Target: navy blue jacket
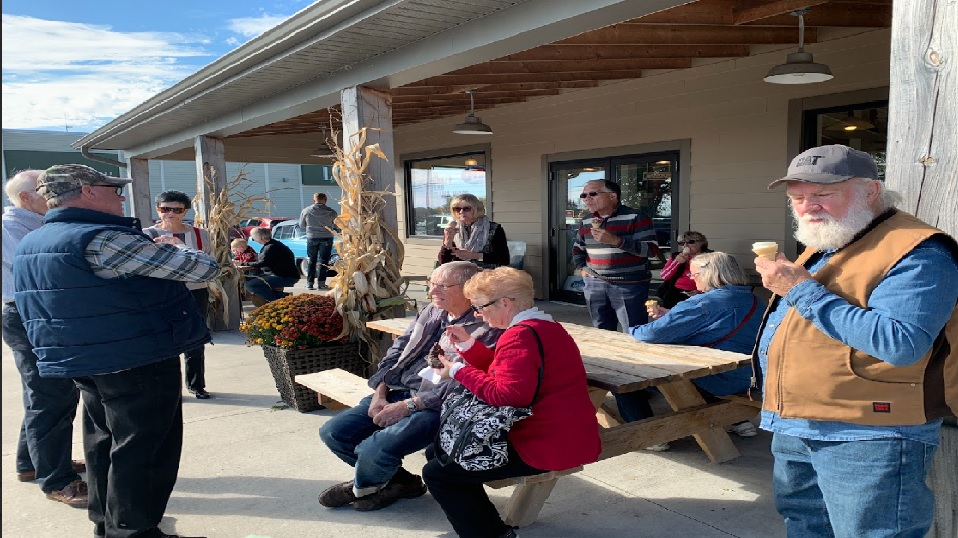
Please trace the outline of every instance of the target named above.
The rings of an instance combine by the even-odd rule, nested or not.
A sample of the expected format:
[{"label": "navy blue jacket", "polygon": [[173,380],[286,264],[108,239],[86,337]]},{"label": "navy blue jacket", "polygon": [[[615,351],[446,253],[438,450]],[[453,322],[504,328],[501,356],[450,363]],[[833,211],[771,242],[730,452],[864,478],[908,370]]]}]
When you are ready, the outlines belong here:
[{"label": "navy blue jacket", "polygon": [[194,300],[183,282],[140,276],[107,279],[96,276],[83,255],[85,248],[98,233],[110,229],[141,234],[135,219],[79,208],[58,208],[47,213],[44,226],[29,234],[19,243],[14,266],[15,300],[37,357],[40,375],[46,377],[77,377],[121,371],[164,360],[211,341],[209,332]]}]

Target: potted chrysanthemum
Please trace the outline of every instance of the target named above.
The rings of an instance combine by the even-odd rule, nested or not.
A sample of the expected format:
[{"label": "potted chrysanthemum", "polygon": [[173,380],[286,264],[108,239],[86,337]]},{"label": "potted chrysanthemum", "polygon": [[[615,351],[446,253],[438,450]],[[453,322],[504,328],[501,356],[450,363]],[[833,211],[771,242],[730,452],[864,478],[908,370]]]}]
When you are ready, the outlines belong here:
[{"label": "potted chrysanthemum", "polygon": [[319,405],[316,392],[294,382],[295,376],[334,368],[340,368],[360,375],[364,375],[365,365],[358,342],[350,342],[343,328],[343,317],[335,310],[335,300],[330,296],[314,294],[295,294],[266,304],[253,310],[242,323],[240,328],[247,336],[248,344],[261,346],[283,401],[300,412],[305,412],[317,409]]}]

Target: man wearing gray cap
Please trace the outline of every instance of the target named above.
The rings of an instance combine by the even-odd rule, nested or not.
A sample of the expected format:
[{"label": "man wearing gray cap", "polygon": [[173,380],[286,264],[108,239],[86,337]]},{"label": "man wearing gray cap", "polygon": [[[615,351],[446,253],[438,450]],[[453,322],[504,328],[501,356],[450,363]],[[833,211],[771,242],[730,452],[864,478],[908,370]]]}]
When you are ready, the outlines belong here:
[{"label": "man wearing gray cap", "polygon": [[775,458],[773,477],[776,504],[790,537],[925,536],[932,522],[935,501],[925,482],[939,439],[942,420],[958,410],[958,245],[951,236],[893,207],[898,197],[880,183],[876,164],[868,154],[843,145],[812,148],[794,158],[786,176],[769,184],[770,189],[784,184],[797,225],[796,238],[807,247],[793,264],[780,252],[774,261],[758,256],[754,262],[764,284],[773,294],[753,356],[753,390],[765,389],[760,427],[773,432],[772,451]]},{"label": "man wearing gray cap", "polygon": [[211,341],[207,327],[184,283],[209,281],[219,273],[215,259],[188,247],[171,235],[153,241],[141,231],[138,219],[123,217],[123,189],[131,180],[107,176],[85,165],[70,164],[50,167],[37,179],[37,192],[45,198],[48,207],[43,226],[27,235],[18,245],[14,264],[15,302],[37,356],[40,376],[74,379],[84,402],[83,437],[88,471],[89,496],[88,513],[98,537],[168,536],[158,528],[176,480],[182,444],[181,380],[179,354]]}]

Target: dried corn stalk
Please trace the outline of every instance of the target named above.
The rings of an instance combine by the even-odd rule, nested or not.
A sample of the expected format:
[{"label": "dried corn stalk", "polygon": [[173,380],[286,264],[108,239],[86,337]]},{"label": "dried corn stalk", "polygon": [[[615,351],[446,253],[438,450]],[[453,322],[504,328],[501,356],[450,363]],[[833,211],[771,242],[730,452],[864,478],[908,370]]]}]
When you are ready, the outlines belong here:
[{"label": "dried corn stalk", "polygon": [[247,195],[254,182],[249,178],[246,171],[242,170],[233,178],[227,181],[223,190],[214,193],[214,169],[210,169],[210,176],[203,177],[210,194],[210,207],[207,222],[203,222],[202,213],[198,208],[203,202],[200,193],[192,200],[196,216],[196,225],[205,227],[209,233],[213,255],[220,266],[220,272],[217,278],[209,282],[210,298],[210,319],[220,319],[227,320],[231,299],[241,301],[238,294],[231,295],[225,290],[239,290],[244,278],[244,274],[233,265],[230,249],[230,229],[241,220],[262,212],[272,202],[267,198]]},{"label": "dried corn stalk", "polygon": [[[400,271],[404,254],[403,247],[396,234],[381,218],[381,213],[387,202],[386,198],[395,195],[388,191],[364,191],[365,184],[372,180],[365,171],[374,156],[387,161],[378,144],[366,145],[366,127],[352,135],[348,153],[339,147],[332,135],[330,144],[336,155],[332,176],[342,190],[341,211],[335,222],[342,231],[334,232],[339,239],[337,246],[339,258],[334,264],[337,274],[330,280],[337,311],[344,317],[344,331],[351,339],[364,341],[374,349],[372,356],[379,356],[365,326],[366,321],[383,317],[382,312],[407,303],[404,284]],[[387,247],[390,243],[395,245],[396,255]]]}]

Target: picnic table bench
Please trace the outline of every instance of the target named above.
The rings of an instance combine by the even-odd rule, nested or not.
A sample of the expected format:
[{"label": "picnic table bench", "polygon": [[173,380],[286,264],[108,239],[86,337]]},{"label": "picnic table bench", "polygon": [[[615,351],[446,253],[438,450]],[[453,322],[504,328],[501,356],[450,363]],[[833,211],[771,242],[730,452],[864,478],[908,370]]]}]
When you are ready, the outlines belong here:
[{"label": "picnic table bench", "polygon": [[[724,462],[739,457],[739,452],[724,429],[729,425],[754,417],[757,411],[754,406],[728,399],[708,404],[690,381],[694,378],[731,370],[750,363],[747,355],[694,346],[648,344],[637,341],[629,335],[568,323],[562,323],[580,348],[587,374],[591,401],[596,407],[603,447],[600,460],[692,435],[712,462]],[[579,467],[570,470],[488,483],[491,488],[517,485],[502,518],[507,524],[521,526],[533,523],[559,478],[583,469]],[[322,404],[332,408],[352,407],[372,391],[362,378],[341,370],[327,371],[296,376],[295,381],[317,391]],[[615,409],[606,403],[609,394],[635,391],[651,387],[659,389],[674,411],[631,423],[621,423]],[[402,335],[415,317],[405,317],[367,322],[367,328],[395,336]]]}]

